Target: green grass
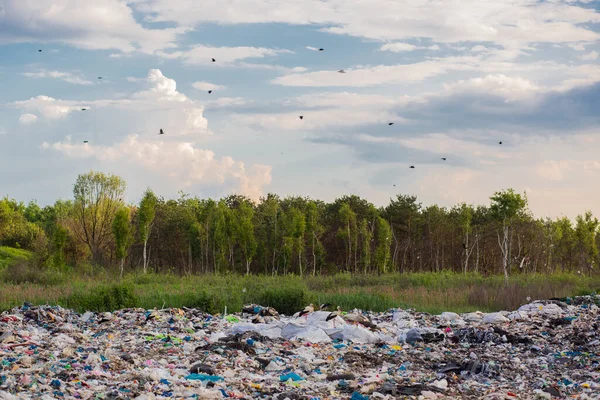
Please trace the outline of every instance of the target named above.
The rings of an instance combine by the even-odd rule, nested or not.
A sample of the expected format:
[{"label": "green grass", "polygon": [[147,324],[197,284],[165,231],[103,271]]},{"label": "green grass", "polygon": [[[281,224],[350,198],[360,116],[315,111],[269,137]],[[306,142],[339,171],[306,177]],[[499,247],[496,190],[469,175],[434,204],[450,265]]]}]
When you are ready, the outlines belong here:
[{"label": "green grass", "polygon": [[0,283],[0,309],[8,309],[28,301],[35,304],[58,304],[81,311],[89,310],[106,311],[127,307],[159,308],[166,307],[196,307],[212,313],[221,313],[227,305],[228,312],[239,311],[244,304],[255,303],[273,306],[282,313],[291,314],[310,302],[317,304],[328,302],[347,310],[355,307],[375,311],[384,311],[394,307],[409,308],[437,314],[443,311],[465,312],[478,310],[483,311],[512,310],[525,303],[528,296],[538,299],[579,295],[595,292],[600,289],[600,276],[589,277],[571,274],[540,275],[536,274],[512,276],[507,287],[502,276],[487,277],[475,274],[433,273],[391,274],[379,276],[341,274],[319,277],[273,276],[217,276],[213,275],[182,277],[171,275],[130,275],[121,281],[112,273],[100,269],[91,276],[73,270],[61,279],[52,280],[32,278],[24,282]]},{"label": "green grass", "polygon": [[4,246],[0,246],[0,270],[4,269],[7,266],[19,261],[23,261],[27,260],[31,258],[31,252],[26,250],[13,248]]}]

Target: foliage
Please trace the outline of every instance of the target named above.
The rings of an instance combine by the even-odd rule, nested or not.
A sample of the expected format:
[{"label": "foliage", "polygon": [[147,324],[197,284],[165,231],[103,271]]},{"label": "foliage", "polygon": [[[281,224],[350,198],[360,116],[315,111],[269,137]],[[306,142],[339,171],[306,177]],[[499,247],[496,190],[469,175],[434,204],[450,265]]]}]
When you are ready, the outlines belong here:
[{"label": "foliage", "polygon": [[[367,200],[355,195],[343,196],[329,203],[305,197],[291,196],[283,198],[271,193],[255,201],[240,195],[232,195],[219,199],[202,199],[182,193],[175,200],[158,197],[148,187],[137,206],[123,204],[125,182],[119,177],[92,171],[77,177],[73,200],[60,200],[41,208],[33,201],[27,204],[6,198],[0,200],[0,244],[32,251],[36,268],[53,267],[57,272],[68,268],[95,271],[99,266],[110,270],[121,264],[124,273],[141,272],[185,276],[203,274],[327,275],[343,272],[368,275],[401,272],[439,272],[446,270],[465,274],[504,275],[505,285],[511,276],[521,274],[567,272],[595,275],[599,272],[599,223],[589,211],[575,218],[537,219],[528,210],[526,196],[509,189],[496,192],[491,196],[489,205],[460,204],[450,208],[435,205],[423,206],[414,195],[397,195],[379,210]],[[119,221],[119,234],[136,238],[136,242],[122,241],[113,229],[113,221]],[[114,219],[123,207],[129,210],[129,218]]]}]

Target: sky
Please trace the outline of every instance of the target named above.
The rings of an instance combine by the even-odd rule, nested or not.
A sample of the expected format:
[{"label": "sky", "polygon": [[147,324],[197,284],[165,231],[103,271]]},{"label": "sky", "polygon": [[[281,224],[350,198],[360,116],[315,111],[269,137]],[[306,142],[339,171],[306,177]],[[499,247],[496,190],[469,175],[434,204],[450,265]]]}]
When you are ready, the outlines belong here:
[{"label": "sky", "polygon": [[94,2],[63,0],[0,0],[0,194],[26,202],[34,198],[41,206],[71,197],[76,176],[91,170],[117,174],[127,181],[127,202],[138,202],[147,186],[167,198],[177,198],[179,191],[195,196],[219,198],[236,192],[257,199],[269,193],[306,196],[331,201],[345,194],[357,194],[381,207],[398,194],[415,194],[424,205],[487,204],[493,192],[511,187],[528,197],[530,209],[539,217],[572,217],[588,210],[600,214],[600,0],[225,0],[105,0]]}]

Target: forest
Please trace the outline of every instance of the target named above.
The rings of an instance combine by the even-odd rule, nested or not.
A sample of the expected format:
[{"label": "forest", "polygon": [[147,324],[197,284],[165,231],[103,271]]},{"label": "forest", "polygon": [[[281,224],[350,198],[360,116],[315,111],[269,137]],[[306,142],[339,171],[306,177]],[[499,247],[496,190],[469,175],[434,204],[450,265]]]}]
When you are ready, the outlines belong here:
[{"label": "forest", "polygon": [[598,257],[598,220],[588,211],[572,220],[565,217],[552,220],[536,218],[528,208],[526,195],[507,189],[492,194],[488,205],[457,204],[451,208],[421,204],[415,195],[399,194],[382,208],[356,195],[343,196],[330,203],[304,197],[281,197],[270,193],[256,202],[244,196],[232,195],[219,199],[202,199],[179,192],[177,199],[166,199],[147,189],[138,204],[125,204],[126,182],[118,176],[91,171],[79,175],[73,187],[73,198],[42,207],[33,201],[27,204],[7,197],[0,200],[0,246],[31,250],[36,269],[85,268],[90,265],[113,268],[121,273],[168,273],[180,275],[218,274],[309,275],[328,275],[344,272],[355,274],[374,274],[443,271],[508,276],[517,274],[566,272],[589,275],[595,274]]}]

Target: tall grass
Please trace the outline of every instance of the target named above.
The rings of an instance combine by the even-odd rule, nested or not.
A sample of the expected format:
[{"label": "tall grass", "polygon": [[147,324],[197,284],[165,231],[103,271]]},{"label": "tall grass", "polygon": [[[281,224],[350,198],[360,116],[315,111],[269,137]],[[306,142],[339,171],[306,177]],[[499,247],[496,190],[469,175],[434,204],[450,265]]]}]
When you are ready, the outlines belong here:
[{"label": "tall grass", "polygon": [[71,271],[68,279],[40,282],[35,280],[16,282],[5,277],[4,283],[0,283],[0,309],[9,309],[26,301],[36,304],[59,304],[82,312],[87,310],[104,311],[127,307],[196,307],[211,313],[222,313],[227,306],[228,312],[239,311],[244,304],[253,303],[273,306],[281,312],[289,315],[311,302],[315,304],[326,302],[348,309],[357,308],[375,311],[383,311],[394,307],[411,308],[432,313],[447,311],[457,312],[511,310],[526,302],[526,298],[542,299],[591,293],[600,290],[600,277],[591,277],[569,274],[539,275],[512,275],[507,286],[502,276],[483,276],[475,274],[457,274],[448,272],[375,275],[370,276],[343,274],[321,277],[213,275],[182,277],[171,275],[130,275],[121,280],[109,271],[97,271],[93,274],[84,274]]}]

